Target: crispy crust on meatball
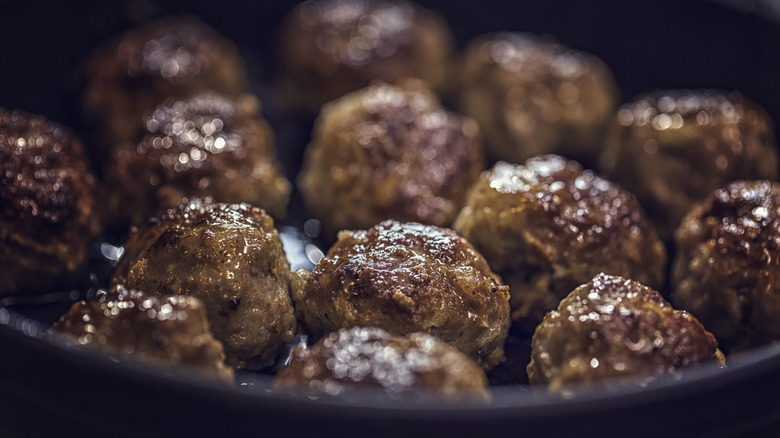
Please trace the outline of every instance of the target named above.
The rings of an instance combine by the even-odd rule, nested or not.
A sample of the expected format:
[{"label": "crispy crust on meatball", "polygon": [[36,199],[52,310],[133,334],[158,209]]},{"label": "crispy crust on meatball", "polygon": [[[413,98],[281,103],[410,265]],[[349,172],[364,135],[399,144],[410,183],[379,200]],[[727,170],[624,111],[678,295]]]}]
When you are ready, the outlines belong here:
[{"label": "crispy crust on meatball", "polygon": [[125,253],[117,265],[112,283],[154,294],[188,294],[199,298],[204,304],[211,329],[216,339],[223,343],[228,364],[238,369],[256,370],[272,365],[284,346],[292,341],[296,326],[290,294],[290,268],[272,218],[261,209],[244,204],[223,204],[194,199],[168,211],[165,215],[150,219],[143,227],[133,227],[124,247]]},{"label": "crispy crust on meatball", "polygon": [[509,328],[508,289],[490,269],[484,259],[470,244],[450,230],[416,223],[403,223],[387,220],[368,230],[341,232],[338,240],[314,269],[301,288],[293,291],[293,297],[300,322],[317,337],[342,328],[374,326],[402,335],[417,332],[425,332],[436,336],[456,347],[487,370],[495,366],[503,355],[503,347]]},{"label": "crispy crust on meatball", "polygon": [[484,173],[472,189],[467,202],[454,224],[455,230],[474,245],[510,287],[513,324],[523,331],[531,333],[547,311],[551,310],[574,288],[588,281],[599,272],[625,276],[658,288],[664,286],[666,263],[666,250],[634,197],[627,191],[583,168],[575,162],[555,155],[546,155],[527,160],[523,166],[500,162]]},{"label": "crispy crust on meatball", "polygon": [[633,382],[643,384],[662,373],[671,373],[684,367],[712,361],[724,364],[724,358],[715,339],[695,317],[684,311],[676,310],[656,291],[637,282],[620,277],[599,274],[588,283],[573,290],[559,305],[557,309],[548,313],[533,335],[532,356],[527,368],[530,384],[546,384],[551,391],[559,391],[576,386],[587,387],[610,380],[625,382],[627,377],[634,378]]}]

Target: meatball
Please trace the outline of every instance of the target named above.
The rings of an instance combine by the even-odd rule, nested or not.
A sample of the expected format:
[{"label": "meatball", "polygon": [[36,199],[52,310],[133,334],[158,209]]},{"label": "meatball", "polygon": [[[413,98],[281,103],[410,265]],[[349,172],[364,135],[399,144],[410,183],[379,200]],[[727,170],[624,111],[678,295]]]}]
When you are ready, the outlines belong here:
[{"label": "meatball", "polygon": [[299,183],[303,198],[313,215],[322,221],[325,234],[330,239],[340,229],[368,228],[385,219],[425,223],[438,226],[447,226],[452,222],[460,208],[468,188],[484,168],[481,145],[478,139],[478,126],[470,119],[465,119],[442,109],[433,95],[420,82],[410,81],[403,87],[379,83],[348,95],[326,106],[317,121],[313,138],[305,152]]},{"label": "meatball", "polygon": [[111,157],[104,167],[104,176],[111,190],[109,204],[113,224],[120,226],[140,223],[156,213],[178,205],[184,197],[212,197],[218,201],[229,203],[246,202],[262,208],[277,217],[284,217],[291,188],[277,161],[273,132],[266,121],[261,118],[258,100],[248,94],[236,101],[208,91],[183,100],[167,100],[144,118],[141,131],[136,137],[140,140],[120,143],[111,152]]},{"label": "meatball", "polygon": [[237,369],[258,370],[273,364],[285,345],[293,340],[296,325],[290,295],[290,268],[272,218],[261,209],[244,204],[226,204],[194,199],[170,210],[160,217],[151,218],[144,226],[133,227],[124,247],[125,253],[119,261],[111,284],[123,284],[128,288],[159,294],[183,294],[195,296],[203,302],[213,335],[224,345],[227,363]]},{"label": "meatball", "polygon": [[298,346],[293,351],[290,363],[277,374],[274,384],[275,390],[306,394],[311,397],[326,396],[338,396],[348,392],[363,389],[379,388],[392,397],[410,396],[417,399],[452,400],[490,400],[485,373],[475,362],[453,347],[437,338],[426,333],[413,333],[406,336],[392,335],[383,329],[355,327],[334,332],[323,338],[310,349]]},{"label": "meatball", "polygon": [[615,275],[621,275],[658,288],[665,284],[666,249],[633,196],[616,185],[599,177],[575,162],[555,155],[546,155],[528,159],[523,166],[500,162],[484,173],[471,191],[466,205],[460,213],[454,225],[456,231],[474,245],[510,287],[513,325],[522,332],[531,333],[547,311],[551,310],[574,288],[588,281],[596,274],[603,271]]},{"label": "meatball", "polygon": [[291,105],[316,114],[322,105],[349,92],[363,88],[375,79],[391,82],[407,77],[415,77],[429,82],[434,89],[443,90],[447,82],[448,73],[455,50],[454,40],[444,20],[436,14],[411,2],[400,0],[312,0],[301,3],[290,15],[281,34],[280,64],[286,83],[284,87]]},{"label": "meatball", "polygon": [[127,360],[134,360],[159,365],[186,367],[195,374],[232,383],[233,371],[224,364],[223,346],[210,333],[205,311],[201,301],[191,296],[153,296],[137,290],[129,290],[121,286],[117,286],[107,291],[101,291],[91,300],[74,303],[68,313],[61,317],[52,327],[53,331],[73,336],[78,344],[94,348]]},{"label": "meatball", "polygon": [[552,311],[547,314],[533,335],[531,360],[527,368],[530,384],[546,384],[551,391],[564,391],[577,387],[590,387],[610,379],[617,382],[625,382],[628,377],[636,378],[635,383],[646,384],[660,374],[673,372],[687,366],[713,361],[725,366],[725,360],[713,335],[707,331],[696,318],[684,311],[676,310],[656,291],[635,281],[602,273],[597,275],[588,283],[576,288]]},{"label": "meatball", "polygon": [[90,169],[82,143],[69,129],[49,121],[42,116],[0,108],[0,218],[0,294],[13,294],[23,292],[39,292],[72,285],[80,278],[88,261],[90,243],[102,233],[104,222],[104,192]]},{"label": "meatball", "polygon": [[[297,282],[292,294],[300,322],[313,334],[319,337],[342,328],[375,326],[400,335],[422,332],[432,334],[453,345],[486,369],[492,368],[501,358],[510,323],[509,316],[508,289],[490,269],[482,256],[466,241],[448,229],[416,223],[403,223],[387,220],[367,230],[341,232],[337,241],[304,281]],[[306,271],[297,271],[301,275],[308,275]]]},{"label": "meatball", "polygon": [[556,153],[592,166],[597,160],[619,99],[618,88],[608,67],[597,57],[531,34],[502,32],[485,35],[470,43],[463,54],[457,100],[460,111],[476,119],[484,131],[488,156],[493,161],[501,160],[516,163],[540,154]]},{"label": "meatball", "polygon": [[772,123],[763,109],[739,94],[713,90],[672,90],[656,92],[639,97],[619,110],[615,132],[602,156],[602,167],[608,176],[636,195],[650,215],[663,239],[670,242],[683,217],[693,205],[715,190],[737,179],[778,179],[778,162]]},{"label": "meatball", "polygon": [[717,190],[695,205],[682,222],[675,235],[677,250],[673,273],[673,303],[689,311],[717,336],[727,351],[738,351],[780,339],[780,210],[780,183],[763,181],[737,181]]},{"label": "meatball", "polygon": [[99,144],[105,151],[117,143],[129,139],[136,130],[136,126],[144,115],[166,98],[183,98],[197,92],[210,90],[235,97],[249,90],[245,65],[234,45],[213,29],[198,19],[190,16],[166,18],[132,29],[98,48],[85,63],[83,71],[85,84],[83,99],[84,114],[98,126]]}]

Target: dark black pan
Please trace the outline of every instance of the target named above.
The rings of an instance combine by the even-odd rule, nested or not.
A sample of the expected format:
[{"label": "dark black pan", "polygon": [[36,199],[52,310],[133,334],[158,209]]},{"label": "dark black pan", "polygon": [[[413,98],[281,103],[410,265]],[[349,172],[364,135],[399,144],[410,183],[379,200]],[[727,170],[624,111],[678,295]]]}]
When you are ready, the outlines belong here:
[{"label": "dark black pan", "polygon": [[[494,387],[495,402],[490,405],[409,404],[361,393],[350,399],[308,400],[269,393],[269,375],[240,373],[236,388],[224,388],[166,371],[113,361],[109,358],[75,349],[43,334],[48,324],[66,310],[71,301],[88,295],[104,282],[105,266],[97,266],[96,275],[79,290],[58,292],[36,299],[0,299],[0,436],[262,436],[485,436],[504,432],[516,436],[633,436],[780,437],[780,346],[768,346],[732,359],[726,372],[705,365],[665,378],[648,387],[596,390],[567,399],[535,392],[523,385]],[[446,17],[460,45],[487,31],[512,30],[549,34],[569,46],[597,54],[613,69],[625,101],[642,92],[663,88],[717,88],[738,90],[765,107],[774,121],[780,118],[780,8],[774,0],[730,1],[731,8],[718,2],[689,0],[632,1],[628,0],[496,0],[468,1],[420,0]],[[293,1],[246,2],[237,0],[176,2],[141,0],[103,2],[96,0],[0,1],[0,106],[39,113],[74,129],[90,147],[90,128],[84,125],[78,110],[78,64],[99,42],[144,20],[172,13],[193,13],[238,44],[250,68],[256,92],[264,101],[264,111],[277,132],[279,152],[291,178],[297,173],[301,151],[308,140],[312,120],[280,113],[273,96],[275,36],[283,15],[295,5]],[[299,229],[306,217],[298,201],[294,201],[291,218],[281,225]]]}]

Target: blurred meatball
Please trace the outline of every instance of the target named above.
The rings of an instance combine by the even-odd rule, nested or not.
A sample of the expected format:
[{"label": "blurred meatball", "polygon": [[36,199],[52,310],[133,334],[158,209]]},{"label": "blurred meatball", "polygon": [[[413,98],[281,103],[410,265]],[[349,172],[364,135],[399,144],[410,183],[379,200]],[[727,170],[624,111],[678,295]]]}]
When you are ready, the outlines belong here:
[{"label": "blurred meatball", "polygon": [[0,218],[0,294],[41,291],[72,286],[82,273],[88,260],[90,243],[102,232],[104,220],[104,193],[90,169],[83,146],[71,131],[40,116],[18,111],[0,109]]},{"label": "blurred meatball", "polygon": [[292,12],[283,28],[281,36],[280,63],[286,83],[284,88],[293,105],[315,113],[324,104],[349,92],[365,87],[374,79],[393,82],[405,77],[415,77],[428,81],[435,90],[441,90],[445,87],[451,61],[455,51],[454,40],[445,22],[438,15],[411,2],[400,0],[311,0],[302,3]]},{"label": "blurred meatball", "polygon": [[718,338],[725,348],[738,351],[780,339],[780,210],[780,183],[766,181],[738,181],[715,191],[702,201],[696,204],[684,219],[675,236],[677,251],[673,277],[674,282],[673,298],[675,305],[696,315]]},{"label": "blurred meatball", "polygon": [[166,214],[150,219],[144,226],[132,228],[112,280],[112,284],[123,284],[128,288],[159,294],[193,295],[203,302],[213,335],[224,345],[227,363],[237,369],[257,370],[272,364],[285,345],[292,341],[296,327],[290,295],[290,268],[272,218],[262,210],[245,204],[213,203],[196,199],[169,210]]},{"label": "blurred meatball", "polygon": [[560,300],[576,287],[588,281],[599,272],[621,275],[660,288],[665,282],[666,254],[664,246],[633,196],[616,185],[599,177],[575,162],[555,155],[548,155],[528,159],[523,166],[500,162],[482,176],[472,189],[465,207],[460,213],[454,225],[456,231],[474,245],[510,287],[513,322],[518,329],[531,333],[546,312],[555,308]]},{"label": "blurred meatball", "polygon": [[555,42],[531,34],[513,33],[495,33],[478,38],[467,46],[463,56],[458,94],[458,107],[465,114],[475,118],[483,129],[489,158],[494,161],[501,160],[516,163],[540,154],[556,153],[592,166],[601,151],[606,133],[619,99],[619,93],[611,72],[601,60],[592,55],[571,49]]},{"label": "blurred meatball", "polygon": [[485,373],[475,362],[453,347],[435,337],[425,333],[415,333],[404,336],[393,335],[382,329],[357,327],[334,332],[323,338],[310,349],[299,347],[293,350],[291,362],[277,374],[274,384],[276,390],[306,394],[312,397],[325,396],[336,396],[361,389],[368,390],[376,388],[393,397],[410,396],[417,399],[450,400],[489,400],[489,395]]},{"label": "blurred meatball", "polygon": [[692,316],[685,311],[675,310],[658,292],[637,282],[620,277],[598,274],[590,282],[575,289],[560,303],[557,309],[548,313],[533,335],[531,360],[527,368],[530,384],[546,384],[553,391],[565,390],[578,386],[589,387],[610,379],[617,382],[624,382],[631,376],[637,384],[645,384],[659,374],[673,372],[687,366],[713,361],[724,365],[724,358],[714,337]]},{"label": "blurred meatball", "polygon": [[85,88],[83,98],[84,114],[97,125],[99,132],[99,143],[104,150],[131,137],[143,116],[166,98],[183,98],[197,92],[210,90],[235,97],[248,90],[249,85],[243,61],[234,45],[206,24],[191,16],[166,18],[133,29],[98,48],[85,63],[84,70]]},{"label": "blurred meatball", "polygon": [[300,322],[316,336],[322,336],[342,328],[375,326],[400,335],[421,332],[432,334],[453,345],[486,369],[492,368],[501,359],[509,325],[508,289],[490,269],[482,256],[466,241],[448,229],[414,223],[402,223],[388,219],[368,230],[340,232],[339,238],[301,286],[293,289],[293,297]]},{"label": "blurred meatball", "polygon": [[222,345],[210,333],[205,311],[200,301],[192,296],[155,296],[118,286],[106,291],[101,291],[91,300],[74,303],[68,313],[60,318],[52,327],[53,331],[71,335],[77,339],[78,344],[97,349],[124,359],[144,362],[159,365],[169,365],[185,367],[194,374],[233,383],[233,371],[225,365]]},{"label": "blurred meatball", "polygon": [[671,241],[675,230],[694,203],[699,201],[715,190],[736,179],[778,179],[778,165],[772,123],[762,108],[738,94],[719,91],[674,90],[657,92],[639,97],[618,111],[616,131],[602,157],[602,165],[607,175],[636,195],[655,223],[659,233],[665,241]]},{"label": "blurred meatball", "polygon": [[246,202],[262,208],[277,217],[284,217],[291,188],[278,163],[272,130],[260,114],[259,102],[253,97],[246,95],[237,101],[212,93],[204,93],[182,100],[168,100],[143,119],[142,130],[137,136],[138,142],[122,142],[114,148],[104,168],[104,176],[111,190],[109,204],[113,224],[118,225],[138,224],[155,214],[177,205],[186,197],[212,197],[218,201],[229,203]]},{"label": "blurred meatball", "polygon": [[380,83],[348,95],[326,106],[317,121],[312,141],[306,149],[299,181],[304,201],[314,216],[322,221],[326,234],[330,239],[338,230],[350,228],[368,228],[387,218],[444,226],[452,222],[460,208],[468,188],[484,167],[481,146],[478,140],[478,126],[470,119],[464,119],[442,109],[433,95],[420,82],[412,81],[401,87]]}]

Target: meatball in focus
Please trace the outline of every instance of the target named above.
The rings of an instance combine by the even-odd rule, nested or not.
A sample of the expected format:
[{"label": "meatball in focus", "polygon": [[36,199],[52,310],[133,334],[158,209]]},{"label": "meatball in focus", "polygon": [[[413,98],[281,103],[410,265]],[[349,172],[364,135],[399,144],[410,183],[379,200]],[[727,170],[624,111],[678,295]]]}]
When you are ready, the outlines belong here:
[{"label": "meatball in focus", "polygon": [[137,290],[129,290],[120,285],[106,291],[101,291],[91,300],[74,303],[68,313],[60,318],[52,327],[53,331],[73,336],[79,344],[100,350],[127,360],[134,360],[159,365],[170,365],[184,367],[196,374],[233,383],[233,371],[225,365],[222,345],[211,335],[203,306],[199,300],[190,296],[153,296]]},{"label": "meatball in focus", "polygon": [[428,81],[436,91],[444,89],[455,48],[454,40],[444,20],[436,14],[411,2],[400,0],[312,0],[301,3],[292,13],[284,26],[281,36],[280,64],[285,78],[288,82],[284,86],[292,105],[316,114],[322,105],[347,93],[367,86],[375,79],[394,82],[406,77],[413,77]]},{"label": "meatball in focus", "polygon": [[[306,279],[297,283],[293,290],[293,297],[300,322],[317,337],[345,328],[375,326],[400,335],[423,332],[436,336],[454,346],[486,369],[492,368],[502,358],[509,325],[508,289],[490,269],[482,256],[466,241],[448,229],[414,223],[403,223],[387,220],[367,230],[341,232],[337,241]],[[304,277],[310,273],[298,271]]]},{"label": "meatball in focus", "polygon": [[555,155],[547,155],[528,159],[523,166],[500,162],[483,174],[472,190],[454,225],[455,230],[475,247],[510,287],[513,324],[522,331],[531,333],[547,311],[554,309],[560,300],[576,287],[588,281],[599,272],[620,275],[660,288],[665,284],[666,250],[635,198],[623,189],[583,168],[577,163]]},{"label": "meatball in focus", "polygon": [[104,151],[119,142],[129,139],[135,131],[138,121],[163,100],[167,98],[182,98],[201,91],[210,90],[234,97],[248,91],[249,87],[244,64],[235,46],[212,28],[195,17],[186,16],[165,18],[131,30],[98,48],[85,63],[84,70],[85,88],[83,98],[84,114],[98,126],[99,144]]},{"label": "meatball in focus", "polygon": [[0,109],[0,218],[0,294],[13,294],[21,292],[39,292],[72,286],[82,274],[88,261],[90,244],[102,233],[104,221],[104,192],[91,172],[83,145],[70,130],[40,116],[18,111]]},{"label": "meatball in focus", "polygon": [[476,119],[484,132],[488,157],[494,161],[501,160],[516,163],[540,154],[556,153],[592,166],[601,151],[606,134],[619,100],[618,88],[608,67],[595,56],[568,48],[555,42],[530,34],[504,32],[486,35],[470,43],[464,52],[457,100],[460,111]]},{"label": "meatball in focus", "polygon": [[435,337],[425,333],[413,333],[406,336],[393,335],[381,329],[355,327],[334,332],[323,338],[310,349],[299,347],[293,350],[291,362],[277,374],[274,384],[276,390],[305,394],[311,397],[341,395],[348,392],[363,389],[379,388],[392,397],[410,396],[416,399],[429,400],[471,400],[488,401],[489,395],[485,373],[475,362],[453,347]]},{"label": "meatball in focus", "polygon": [[616,382],[625,382],[627,377],[637,378],[636,383],[645,384],[659,374],[675,372],[681,368],[714,360],[724,366],[725,360],[714,337],[692,316],[685,311],[675,310],[658,292],[637,282],[620,277],[598,274],[590,282],[575,289],[559,304],[557,309],[548,313],[536,330],[532,342],[532,357],[527,368],[530,384],[546,384],[552,392],[566,390],[577,386],[586,387],[612,379]]},{"label": "meatball in focus", "polygon": [[223,343],[228,364],[238,369],[257,370],[272,364],[285,345],[292,341],[296,327],[290,295],[290,268],[272,218],[262,210],[245,204],[222,204],[195,199],[184,203],[161,216],[153,218],[141,227],[133,227],[124,247],[125,253],[118,263],[111,284],[123,284],[128,288],[159,294],[192,295],[203,301],[211,329],[216,339]]},{"label": "meatball in focus", "polygon": [[676,306],[690,311],[714,334],[729,352],[738,351],[780,339],[780,211],[780,183],[765,181],[738,181],[714,192],[693,207],[676,232],[677,255],[673,275],[673,300]]},{"label": "meatball in focus", "polygon": [[143,128],[136,137],[140,140],[120,143],[112,151],[104,167],[104,176],[111,190],[109,204],[113,222],[117,227],[140,223],[151,216],[177,205],[186,197],[211,197],[220,202],[233,203],[246,202],[264,209],[276,217],[284,217],[291,188],[278,163],[272,130],[260,114],[260,104],[256,98],[246,95],[235,101],[214,93],[204,93],[182,100],[166,100],[138,124]]},{"label": "meatball in focus", "polygon": [[481,145],[478,140],[478,126],[470,119],[464,119],[442,109],[433,95],[419,81],[409,81],[402,87],[380,83],[348,95],[326,106],[317,121],[312,141],[305,151],[299,183],[304,201],[314,216],[322,221],[326,236],[330,239],[341,229],[369,228],[386,218],[441,226],[449,226],[459,210],[469,186],[475,181],[484,167]]},{"label": "meatball in focus", "polygon": [[654,222],[663,240],[670,242],[683,217],[693,205],[717,189],[737,179],[778,179],[778,163],[772,123],[762,108],[737,93],[709,90],[672,90],[658,92],[639,97],[619,110],[615,135],[609,142],[602,158],[602,167],[608,176],[636,195]]}]

